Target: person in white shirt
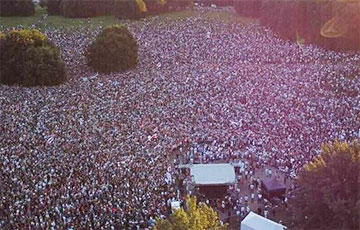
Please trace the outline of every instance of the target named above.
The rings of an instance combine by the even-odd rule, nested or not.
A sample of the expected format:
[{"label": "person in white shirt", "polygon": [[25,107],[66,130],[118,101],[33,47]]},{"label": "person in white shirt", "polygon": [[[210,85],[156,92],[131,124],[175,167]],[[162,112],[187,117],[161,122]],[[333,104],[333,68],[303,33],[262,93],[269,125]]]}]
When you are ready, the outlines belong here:
[{"label": "person in white shirt", "polygon": [[242,217],[245,216],[245,207],[243,205],[241,208],[241,215]]},{"label": "person in white shirt", "polygon": [[249,204],[246,208],[246,212],[249,213],[250,211],[251,210]]},{"label": "person in white shirt", "polygon": [[250,191],[253,192],[255,187],[254,184],[251,184],[250,187]]},{"label": "person in white shirt", "polygon": [[264,211],[264,217],[267,218],[268,218],[269,211],[266,209]]},{"label": "person in white shirt", "polygon": [[253,203],[255,198],[255,194],[253,193],[251,193],[251,203]]}]

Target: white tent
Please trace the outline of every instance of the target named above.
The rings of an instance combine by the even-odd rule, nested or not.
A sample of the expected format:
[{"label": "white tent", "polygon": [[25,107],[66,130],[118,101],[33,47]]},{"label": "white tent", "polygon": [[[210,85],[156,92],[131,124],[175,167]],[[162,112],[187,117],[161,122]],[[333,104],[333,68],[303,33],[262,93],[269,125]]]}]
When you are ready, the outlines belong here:
[{"label": "white tent", "polygon": [[253,212],[250,212],[244,219],[241,223],[241,225],[240,229],[243,230],[282,230],[286,229],[286,227],[280,224],[268,219]]},{"label": "white tent", "polygon": [[173,210],[174,209],[175,210],[180,209],[181,206],[179,201],[172,201],[171,204],[171,209]]},{"label": "white tent", "polygon": [[236,183],[236,178],[235,173],[234,166],[230,164],[195,164],[190,167],[190,174],[192,178],[192,182],[196,185],[215,185],[228,184],[232,184]]}]

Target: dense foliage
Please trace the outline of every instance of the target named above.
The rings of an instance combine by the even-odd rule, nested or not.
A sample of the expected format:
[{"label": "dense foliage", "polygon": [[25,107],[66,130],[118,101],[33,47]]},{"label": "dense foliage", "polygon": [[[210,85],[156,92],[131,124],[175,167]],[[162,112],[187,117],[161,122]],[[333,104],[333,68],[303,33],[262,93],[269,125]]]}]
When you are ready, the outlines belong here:
[{"label": "dense foliage", "polygon": [[114,15],[120,18],[124,18],[137,19],[148,15],[155,14],[168,11],[170,9],[180,9],[190,5],[192,2],[192,0],[95,0],[91,1],[85,0],[41,0],[47,2],[48,10],[49,15],[61,15],[66,17],[75,18],[82,18],[99,16],[104,15]]},{"label": "dense foliage", "polygon": [[167,4],[166,2],[167,7],[168,7],[172,9],[182,9],[190,5],[193,1],[191,0],[167,0]]},{"label": "dense foliage", "polygon": [[165,0],[147,0],[143,1],[146,3],[147,10],[148,10],[150,14],[154,14],[164,12],[168,9],[167,1]]},{"label": "dense foliage", "polygon": [[0,16],[29,16],[34,15],[35,11],[35,6],[32,0],[0,0]]},{"label": "dense foliage", "polygon": [[39,4],[42,8],[47,7],[48,0],[40,0],[39,3]]},{"label": "dense foliage", "polygon": [[45,35],[36,30],[15,30],[8,33],[0,39],[0,84],[19,84],[25,86],[48,85],[56,85],[66,81],[65,64],[61,59],[59,50],[49,42]]},{"label": "dense foliage", "polygon": [[[299,41],[316,44],[331,49],[360,49],[360,1],[337,1],[333,0],[327,1],[307,0],[301,1],[283,0],[285,1],[263,0],[253,0],[251,1],[235,1],[234,6],[238,13],[245,16],[260,18],[261,23],[269,27],[280,36],[283,38],[295,41]],[[328,30],[335,31],[335,36],[328,36],[321,32],[327,24]]]},{"label": "dense foliage", "polygon": [[155,226],[154,230],[205,230],[209,229],[216,230],[226,230],[228,225],[220,226],[219,223],[219,218],[217,213],[210,207],[202,203],[198,205],[197,204],[196,196],[192,198],[188,196],[186,200],[187,209],[180,208],[170,215],[169,219],[167,220],[158,219]]},{"label": "dense foliage", "polygon": [[[119,18],[139,19],[140,18],[141,18],[147,15],[148,9],[146,2],[143,0],[115,0],[115,7],[114,14]],[[156,3],[155,1],[154,6]]]},{"label": "dense foliage", "polygon": [[290,198],[287,212],[292,214],[286,221],[287,226],[296,229],[360,229],[360,174],[360,144],[355,142],[349,144],[340,142],[336,142],[332,145],[325,145],[323,146],[321,155],[312,162],[305,166],[305,170],[300,174],[297,183],[297,187]]},{"label": "dense foliage", "polygon": [[97,37],[96,39],[90,46],[87,53],[88,65],[96,71],[105,73],[116,72],[127,70],[135,67],[138,61],[138,46],[136,41],[132,35],[126,27],[115,25],[117,26],[108,27],[103,30]]},{"label": "dense foliage", "polygon": [[91,17],[105,15],[110,15],[113,13],[114,5],[114,0],[96,0],[92,1],[84,0],[62,0],[60,4],[60,11],[61,15],[66,16],[64,17],[79,18]]},{"label": "dense foliage", "polygon": [[234,7],[236,11],[240,14],[244,16],[251,17],[259,17],[260,15],[260,11],[262,4],[263,0],[247,0],[241,1],[235,0],[234,3]]},{"label": "dense foliage", "polygon": [[60,15],[60,6],[61,0],[47,0],[47,10],[49,15]]}]

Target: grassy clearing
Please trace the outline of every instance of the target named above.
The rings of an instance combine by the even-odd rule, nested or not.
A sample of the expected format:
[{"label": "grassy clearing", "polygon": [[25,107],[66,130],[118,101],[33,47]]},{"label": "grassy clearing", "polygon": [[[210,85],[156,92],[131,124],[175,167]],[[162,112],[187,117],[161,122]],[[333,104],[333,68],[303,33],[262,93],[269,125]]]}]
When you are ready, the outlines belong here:
[{"label": "grassy clearing", "polygon": [[[119,21],[113,16],[106,16],[90,18],[75,19],[62,17],[63,16],[48,16],[39,27],[41,28],[46,25],[55,28],[72,28],[76,29],[77,27],[86,26],[90,26],[94,27],[101,26],[107,26],[115,24]],[[37,5],[35,15],[27,17],[0,17],[0,26],[8,28],[17,27],[22,26],[20,27],[28,28],[32,25],[39,21],[44,14],[46,14],[46,10]]]},{"label": "grassy clearing", "polygon": [[35,10],[35,15],[27,17],[0,17],[0,24],[2,27],[6,27],[9,28],[21,26],[25,28],[27,28],[34,24],[46,13],[46,9],[41,8],[40,6],[36,6]]},{"label": "grassy clearing", "polygon": [[54,28],[72,28],[76,29],[77,27],[88,26],[94,27],[101,26],[109,26],[118,23],[117,19],[115,17],[111,16],[105,16],[90,18],[75,19],[62,17],[63,16],[48,16],[44,22],[47,25]]}]

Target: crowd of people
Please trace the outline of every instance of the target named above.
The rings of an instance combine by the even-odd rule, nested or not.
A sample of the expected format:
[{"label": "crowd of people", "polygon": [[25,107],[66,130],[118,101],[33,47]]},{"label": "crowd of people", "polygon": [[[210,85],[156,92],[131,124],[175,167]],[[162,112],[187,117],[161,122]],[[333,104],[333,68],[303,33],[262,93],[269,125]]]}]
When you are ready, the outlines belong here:
[{"label": "crowd of people", "polygon": [[[46,27],[45,32],[53,42],[59,46],[67,66],[69,81],[62,86],[25,88],[14,86],[0,85],[0,229],[138,229],[151,228],[155,218],[168,213],[167,200],[179,196],[173,182],[167,179],[167,172],[172,172],[171,152],[176,147],[187,144],[196,145],[191,152],[206,161],[215,158],[230,159],[234,156],[250,158],[258,165],[269,165],[293,174],[320,151],[321,144],[335,140],[351,140],[360,136],[360,79],[360,52],[338,53],[321,49],[310,45],[301,46],[278,38],[269,30],[255,23],[226,22],[202,17],[210,11],[229,10],[221,9],[195,8],[194,16],[177,20],[157,16],[136,21],[123,21],[133,34],[139,45],[139,62],[137,68],[123,73],[114,73],[107,75],[95,73],[86,66],[85,51],[100,29],[85,25],[75,30],[69,31]],[[348,75],[356,76],[349,80]]]}]

